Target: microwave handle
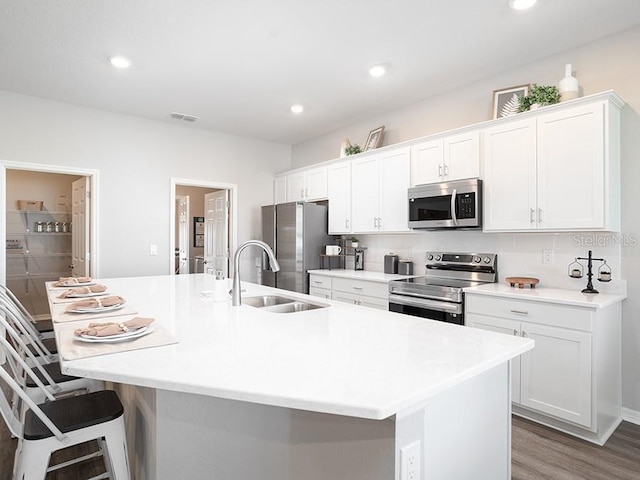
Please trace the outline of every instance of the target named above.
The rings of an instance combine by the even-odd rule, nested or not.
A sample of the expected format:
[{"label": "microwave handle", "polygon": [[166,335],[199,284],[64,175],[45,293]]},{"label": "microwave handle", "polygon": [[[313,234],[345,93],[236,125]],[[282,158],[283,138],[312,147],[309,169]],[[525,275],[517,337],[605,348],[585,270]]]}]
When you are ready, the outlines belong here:
[{"label": "microwave handle", "polygon": [[453,189],[453,191],[451,197],[451,215],[453,222],[454,226],[457,226],[458,224],[456,216],[456,201],[457,189]]}]

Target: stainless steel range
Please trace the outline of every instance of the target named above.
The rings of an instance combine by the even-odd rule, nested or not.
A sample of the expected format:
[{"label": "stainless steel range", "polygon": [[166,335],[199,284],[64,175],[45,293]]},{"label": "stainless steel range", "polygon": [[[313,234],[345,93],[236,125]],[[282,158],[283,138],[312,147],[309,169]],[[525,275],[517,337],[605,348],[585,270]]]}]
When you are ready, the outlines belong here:
[{"label": "stainless steel range", "polygon": [[427,252],[425,257],[426,265],[426,276],[392,281],[389,284],[389,310],[401,313],[457,324],[464,325],[464,288],[489,283],[494,283],[497,278],[497,255],[484,253],[461,253]]}]

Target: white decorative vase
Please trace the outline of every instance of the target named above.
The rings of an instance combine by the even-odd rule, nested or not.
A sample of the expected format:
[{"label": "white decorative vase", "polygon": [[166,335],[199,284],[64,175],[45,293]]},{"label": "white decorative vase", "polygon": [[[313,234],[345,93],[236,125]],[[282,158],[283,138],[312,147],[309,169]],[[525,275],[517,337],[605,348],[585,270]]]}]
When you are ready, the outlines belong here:
[{"label": "white decorative vase", "polygon": [[560,101],[566,101],[578,98],[579,94],[579,86],[577,78],[573,76],[572,71],[572,64],[566,64],[565,69],[565,76],[559,83],[558,89],[560,94]]},{"label": "white decorative vase", "polygon": [[346,138],[342,141],[340,151],[340,158],[343,158],[347,156],[346,149],[351,146],[351,144],[348,138]]}]

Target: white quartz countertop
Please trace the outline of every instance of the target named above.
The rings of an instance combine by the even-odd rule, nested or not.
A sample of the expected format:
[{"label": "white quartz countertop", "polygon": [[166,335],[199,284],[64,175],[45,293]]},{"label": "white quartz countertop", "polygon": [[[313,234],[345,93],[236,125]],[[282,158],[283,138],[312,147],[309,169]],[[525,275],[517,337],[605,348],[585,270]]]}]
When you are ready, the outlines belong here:
[{"label": "white quartz countertop", "polygon": [[393,280],[412,278],[419,275],[410,275],[388,274],[381,272],[361,270],[337,269],[318,269],[316,270],[308,270],[309,274],[343,278],[356,279],[383,283],[387,283]]},{"label": "white quartz countertop", "polygon": [[230,300],[214,302],[208,293],[214,289],[214,277],[206,274],[100,279],[112,294],[124,296],[141,316],[151,316],[180,341],[176,344],[60,362],[64,373],[135,385],[211,396],[283,407],[374,419],[382,419],[424,404],[432,396],[482,373],[532,348],[534,344],[532,340],[331,301],[243,282],[244,297],[269,293],[275,293],[330,306],[326,308],[287,314],[269,312],[246,305],[232,308]]},{"label": "white quartz countertop", "polygon": [[581,293],[580,289],[575,290],[570,290],[544,287],[540,288],[522,288],[512,287],[506,284],[500,283],[496,283],[473,287],[465,288],[465,293],[470,294],[487,295],[524,300],[554,303],[583,307],[596,308],[603,308],[616,303],[620,302],[626,298],[626,295],[616,294],[589,294]]}]

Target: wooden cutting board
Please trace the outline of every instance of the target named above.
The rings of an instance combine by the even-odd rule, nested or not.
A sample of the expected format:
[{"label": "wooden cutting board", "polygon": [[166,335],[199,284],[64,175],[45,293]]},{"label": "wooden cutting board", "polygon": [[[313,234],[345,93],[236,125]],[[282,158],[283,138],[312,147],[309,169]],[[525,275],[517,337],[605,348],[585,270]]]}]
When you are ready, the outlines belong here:
[{"label": "wooden cutting board", "polygon": [[534,288],[539,283],[539,279],[531,277],[506,277],[505,279],[507,283],[508,283],[513,287],[524,288],[528,285],[530,288]]}]

